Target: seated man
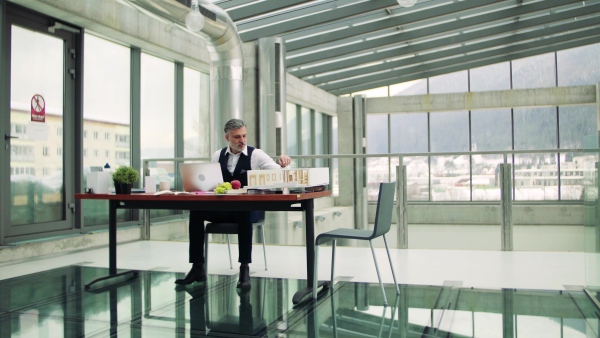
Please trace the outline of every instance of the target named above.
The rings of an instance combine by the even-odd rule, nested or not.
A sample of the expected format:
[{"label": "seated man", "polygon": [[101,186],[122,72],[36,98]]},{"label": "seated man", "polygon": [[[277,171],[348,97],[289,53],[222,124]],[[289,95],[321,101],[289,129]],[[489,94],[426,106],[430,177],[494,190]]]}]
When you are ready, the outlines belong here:
[{"label": "seated man", "polygon": [[[193,264],[191,269],[184,279],[176,279],[175,284],[190,284],[196,281],[206,281],[204,266],[204,242],[205,238],[204,221],[224,223],[238,223],[238,232],[240,273],[237,288],[250,288],[249,266],[251,262],[252,240],[253,229],[252,224],[254,212],[242,211],[229,212],[207,211],[191,211],[189,218],[189,262]],[[291,157],[282,154],[279,159],[280,166],[263,151],[246,145],[246,139],[247,133],[245,123],[238,119],[231,119],[226,124],[224,128],[226,139],[229,145],[213,154],[211,161],[220,163],[224,182],[230,182],[234,180],[239,180],[243,186],[247,186],[247,170],[270,169],[275,169],[288,166],[291,162]]]}]

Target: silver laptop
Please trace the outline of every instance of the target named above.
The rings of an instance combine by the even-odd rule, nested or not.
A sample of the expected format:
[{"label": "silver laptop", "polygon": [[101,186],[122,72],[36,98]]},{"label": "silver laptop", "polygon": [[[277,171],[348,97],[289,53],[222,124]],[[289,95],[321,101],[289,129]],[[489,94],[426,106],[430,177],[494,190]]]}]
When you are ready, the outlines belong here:
[{"label": "silver laptop", "polygon": [[179,165],[184,191],[188,192],[203,191],[210,191],[215,189],[219,183],[223,183],[221,168],[219,163],[181,163]]}]

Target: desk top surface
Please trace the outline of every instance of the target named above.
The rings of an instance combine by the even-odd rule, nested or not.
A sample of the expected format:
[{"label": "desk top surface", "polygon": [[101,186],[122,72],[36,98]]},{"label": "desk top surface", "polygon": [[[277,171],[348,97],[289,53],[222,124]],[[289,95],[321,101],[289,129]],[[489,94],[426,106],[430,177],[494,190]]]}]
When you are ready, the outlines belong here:
[{"label": "desk top surface", "polygon": [[324,190],[326,191],[301,193],[295,194],[215,194],[211,193],[190,195],[172,195],[174,194],[157,195],[150,193],[118,194],[91,194],[79,193],[75,194],[75,199],[106,200],[131,201],[225,201],[299,201],[323,197],[332,195],[330,190]]}]

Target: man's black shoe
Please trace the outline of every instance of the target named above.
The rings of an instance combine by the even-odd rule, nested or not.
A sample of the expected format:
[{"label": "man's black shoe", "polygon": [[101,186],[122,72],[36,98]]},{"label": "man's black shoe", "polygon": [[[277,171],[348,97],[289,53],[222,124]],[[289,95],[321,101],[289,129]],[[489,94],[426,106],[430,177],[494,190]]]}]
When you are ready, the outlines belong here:
[{"label": "man's black shoe", "polygon": [[204,270],[203,264],[198,264],[194,263],[191,269],[185,277],[185,278],[181,279],[177,279],[174,284],[181,284],[179,285],[186,284],[184,285],[191,284],[194,282],[202,282],[206,281],[206,276]]},{"label": "man's black shoe", "polygon": [[251,287],[250,280],[249,270],[249,266],[246,264],[241,264],[240,269],[239,280],[237,284],[237,288],[246,289]]}]

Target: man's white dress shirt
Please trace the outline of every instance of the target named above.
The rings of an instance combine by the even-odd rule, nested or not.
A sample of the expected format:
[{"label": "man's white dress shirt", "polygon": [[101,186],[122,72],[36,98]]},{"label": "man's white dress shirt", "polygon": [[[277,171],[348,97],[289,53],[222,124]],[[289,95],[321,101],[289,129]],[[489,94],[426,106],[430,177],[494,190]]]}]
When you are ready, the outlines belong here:
[{"label": "man's white dress shirt", "polygon": [[[255,148],[252,153],[251,160],[251,166],[252,170],[267,169],[279,169],[282,167],[275,162],[272,158],[261,149]],[[243,151],[237,154],[230,153],[230,148],[231,147],[227,146],[226,154],[229,154],[228,159],[227,167],[229,172],[233,174],[233,172],[242,153],[247,156],[248,151],[246,146]],[[221,150],[217,150],[213,155],[210,162],[218,162],[220,156]]]}]

